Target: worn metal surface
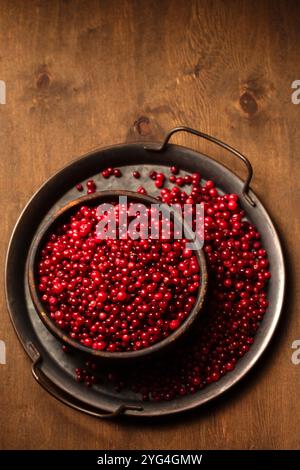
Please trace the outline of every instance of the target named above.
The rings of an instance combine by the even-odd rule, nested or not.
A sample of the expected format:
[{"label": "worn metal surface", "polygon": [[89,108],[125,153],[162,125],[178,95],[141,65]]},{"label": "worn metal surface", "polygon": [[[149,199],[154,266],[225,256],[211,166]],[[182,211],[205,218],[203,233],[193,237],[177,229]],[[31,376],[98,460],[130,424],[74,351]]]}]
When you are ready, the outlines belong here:
[{"label": "worn metal surface", "polygon": [[[159,416],[176,413],[196,407],[220,395],[240,380],[255,364],[269,343],[277,325],[282,307],[285,287],[285,270],[282,250],[278,236],[270,217],[255,194],[250,189],[248,193],[255,206],[243,197],[244,182],[222,165],[204,155],[184,147],[170,144],[165,147],[162,153],[156,151],[160,144],[150,144],[155,150],[146,150],[146,144],[134,143],[101,149],[88,154],[68,165],[48,180],[32,198],[21,215],[14,230],[9,247],[6,266],[6,292],[11,318],[16,331],[25,349],[34,362],[34,377],[51,393],[65,403],[90,414],[103,416],[103,411],[115,416],[121,412],[127,415],[144,416]],[[164,166],[177,165],[183,170],[189,172],[200,171],[204,179],[215,179],[218,188],[225,192],[234,192],[241,196],[241,204],[248,217],[258,228],[262,236],[262,243],[268,248],[272,277],[269,286],[269,307],[249,352],[239,361],[235,370],[227,374],[218,382],[208,386],[200,392],[167,402],[142,402],[137,395],[128,391],[117,393],[107,384],[87,389],[74,381],[74,371],[79,359],[78,355],[68,356],[62,352],[59,343],[45,327],[36,313],[28,291],[26,271],[26,261],[30,245],[35,234],[57,210],[79,195],[73,186],[93,177],[99,190],[128,189],[134,191],[143,182],[132,179],[132,169],[138,170],[143,174],[147,174],[150,169],[159,169]],[[120,180],[116,179],[102,180],[98,174],[109,162],[110,166],[122,167],[124,177]],[[152,184],[147,182],[143,184],[150,194],[155,195]]]}]

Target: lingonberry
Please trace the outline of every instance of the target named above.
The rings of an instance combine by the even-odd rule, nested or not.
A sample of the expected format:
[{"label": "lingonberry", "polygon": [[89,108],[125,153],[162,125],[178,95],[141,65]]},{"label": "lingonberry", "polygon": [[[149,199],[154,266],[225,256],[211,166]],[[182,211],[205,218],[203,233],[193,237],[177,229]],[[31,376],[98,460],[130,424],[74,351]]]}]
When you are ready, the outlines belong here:
[{"label": "lingonberry", "polygon": [[[72,226],[65,224],[59,233],[52,236],[42,251],[39,269],[39,288],[43,301],[48,307],[51,318],[73,338],[96,349],[110,351],[139,350],[157,342],[170,334],[179,327],[187,316],[195,302],[195,296],[201,281],[192,253],[182,246],[182,241],[161,240],[149,243],[140,243],[125,241],[122,245],[113,240],[105,245],[93,244],[85,225],[93,222],[92,209],[85,207],[71,222]],[[160,199],[167,204],[204,203],[205,210],[204,229],[204,249],[209,272],[209,295],[205,307],[206,311],[199,328],[178,349],[173,351],[171,363],[168,356],[154,360],[147,366],[136,367],[132,372],[126,369],[126,377],[114,377],[114,383],[117,390],[122,390],[126,378],[128,385],[145,400],[163,401],[191,394],[220,379],[235,368],[237,363],[248,351],[254,341],[255,335],[268,307],[267,286],[271,274],[266,250],[262,246],[259,233],[255,226],[245,219],[245,212],[240,208],[237,194],[220,195],[214,181],[209,180],[202,184],[199,172],[177,178],[180,169],[171,166],[169,181],[176,184],[172,189],[161,188]],[[79,368],[76,372],[77,380],[89,386],[96,382],[94,370],[89,371]],[[155,181],[165,181],[157,171],[151,171],[149,177]],[[180,187],[191,184],[190,194],[186,194]],[[145,188],[139,187],[139,192],[146,193]],[[108,178],[114,170],[107,169]]]},{"label": "lingonberry", "polygon": [[118,178],[120,178],[122,175],[122,173],[120,169],[117,168],[113,170],[113,175]]},{"label": "lingonberry", "polygon": [[179,170],[177,166],[172,166],[170,167],[170,171],[173,175],[177,175],[179,172]]},{"label": "lingonberry", "polygon": [[138,193],[141,194],[147,194],[147,192],[145,188],[141,186],[139,186],[137,190]]},{"label": "lingonberry", "polygon": [[86,184],[87,188],[87,193],[90,194],[94,193],[96,190],[96,185],[94,181],[95,180],[88,180]]},{"label": "lingonberry", "polygon": [[[112,352],[140,350],[160,341],[176,330],[189,314],[194,305],[201,280],[199,274],[199,266],[194,253],[186,248],[187,240],[141,239],[97,239],[96,226],[100,218],[95,207],[82,206],[51,234],[41,250],[39,268],[39,289],[53,321],[71,337],[86,346],[100,351],[105,350]],[[118,221],[121,208],[116,204],[115,209]],[[165,176],[158,172],[156,178],[163,181]],[[92,189],[94,183],[89,179],[87,186]],[[181,265],[184,267],[183,272],[176,268]],[[110,174],[116,170],[107,170]]]},{"label": "lingonberry", "polygon": [[157,175],[157,172],[153,170],[153,172],[152,170],[149,174],[149,177],[153,180],[155,180]]},{"label": "lingonberry", "polygon": [[184,185],[185,182],[183,177],[177,177],[176,180],[176,185],[180,187]]}]

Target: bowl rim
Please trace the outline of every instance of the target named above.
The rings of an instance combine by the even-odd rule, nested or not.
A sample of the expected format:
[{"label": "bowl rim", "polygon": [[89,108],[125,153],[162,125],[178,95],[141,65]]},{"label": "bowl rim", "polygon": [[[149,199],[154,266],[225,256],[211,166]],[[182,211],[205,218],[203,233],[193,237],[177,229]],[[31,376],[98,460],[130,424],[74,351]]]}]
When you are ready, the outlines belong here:
[{"label": "bowl rim", "polygon": [[[187,317],[179,327],[162,340],[147,347],[136,351],[112,352],[94,349],[86,346],[78,341],[71,338],[53,322],[43,305],[36,287],[36,266],[41,246],[50,229],[57,221],[73,211],[77,206],[86,205],[93,205],[96,200],[114,198],[120,196],[127,196],[129,200],[134,200],[147,203],[162,204],[162,202],[154,197],[148,195],[126,190],[108,190],[104,191],[97,191],[91,194],[85,195],[72,200],[60,208],[43,223],[36,233],[31,243],[27,260],[27,277],[30,295],[37,313],[40,318],[49,331],[57,338],[72,348],[96,357],[111,360],[124,360],[145,358],[153,354],[161,352],[165,348],[169,347],[189,330],[199,317],[200,312],[203,307],[207,291],[208,276],[205,256],[202,249],[194,250],[196,255],[200,270],[201,283],[197,295],[196,302]],[[188,231],[191,231],[185,223],[185,227]]]}]

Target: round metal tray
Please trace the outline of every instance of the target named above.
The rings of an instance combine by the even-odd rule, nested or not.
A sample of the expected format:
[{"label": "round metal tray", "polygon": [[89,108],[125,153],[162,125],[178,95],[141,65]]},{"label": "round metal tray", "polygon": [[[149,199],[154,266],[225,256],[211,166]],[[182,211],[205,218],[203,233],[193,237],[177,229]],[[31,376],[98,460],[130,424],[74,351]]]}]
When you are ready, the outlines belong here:
[{"label": "round metal tray", "polygon": [[[213,137],[185,127],[170,130],[162,144],[134,143],[114,146],[94,151],[69,164],[49,179],[36,193],[27,204],[15,226],[9,245],[6,262],[6,297],[12,323],[21,343],[32,361],[32,372],[36,380],[50,393],[65,404],[89,414],[103,418],[122,414],[136,416],[158,416],[174,414],[199,406],[220,395],[240,380],[254,365],[269,343],[277,325],[282,307],[285,287],[285,270],[282,250],[278,236],[269,215],[257,197],[249,188],[252,173],[252,169],[248,160],[236,150]],[[258,228],[262,236],[262,241],[268,252],[272,277],[268,289],[269,306],[250,350],[238,363],[234,371],[228,373],[217,382],[209,385],[195,394],[177,398],[169,402],[142,401],[138,395],[128,390],[116,392],[111,384],[106,383],[88,388],[76,382],[75,369],[83,360],[79,353],[66,354],[62,351],[60,342],[49,332],[41,321],[35,310],[30,297],[26,275],[26,266],[29,249],[35,234],[59,208],[79,196],[75,184],[94,178],[98,190],[124,189],[135,191],[140,184],[149,190],[149,194],[154,196],[159,193],[153,189],[153,182],[137,180],[132,177],[132,170],[139,170],[142,175],[147,175],[149,171],[177,164],[185,172],[199,171],[204,179],[213,179],[220,191],[237,193],[240,197],[240,202],[248,217]],[[234,154],[247,165],[248,175],[244,182],[228,169],[205,155],[184,147],[168,143],[171,135],[179,131],[190,132],[213,142]],[[98,174],[107,166],[122,167],[123,177],[105,180]]]}]

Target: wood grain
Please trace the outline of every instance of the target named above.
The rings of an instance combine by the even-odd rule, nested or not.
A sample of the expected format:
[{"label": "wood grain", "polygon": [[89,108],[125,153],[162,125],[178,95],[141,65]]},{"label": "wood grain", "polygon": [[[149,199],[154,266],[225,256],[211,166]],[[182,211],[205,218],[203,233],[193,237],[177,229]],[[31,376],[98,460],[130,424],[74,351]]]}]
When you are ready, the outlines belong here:
[{"label": "wood grain", "polygon": [[[287,301],[278,333],[267,354],[247,379],[222,399],[205,408],[177,418],[160,421],[99,421],[69,409],[52,399],[32,380],[28,360],[13,331],[9,321],[3,292],[1,296],[0,337],[7,345],[7,366],[0,365],[0,448],[9,449],[137,449],[219,449],[300,448],[299,367],[291,363],[291,341],[300,338],[300,263],[299,227],[300,181],[299,143],[300,137],[300,107],[291,103],[291,82],[300,78],[299,52],[300,48],[300,3],[296,1],[238,0],[215,1],[155,0],[110,1],[48,0],[0,0],[0,78],[7,84],[7,105],[0,105],[0,122],[1,258],[2,267],[10,234],[21,208],[41,183],[64,164],[93,147],[133,140],[160,139],[166,130],[178,124],[185,124],[212,134],[240,149],[252,160],[255,172],[253,188],[265,203],[278,227],[285,245],[289,277]],[[173,140],[209,153],[242,174],[241,167],[220,151],[189,136],[183,135]]]}]

